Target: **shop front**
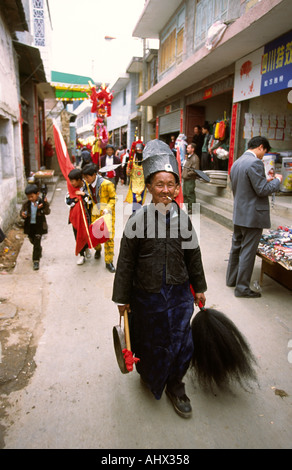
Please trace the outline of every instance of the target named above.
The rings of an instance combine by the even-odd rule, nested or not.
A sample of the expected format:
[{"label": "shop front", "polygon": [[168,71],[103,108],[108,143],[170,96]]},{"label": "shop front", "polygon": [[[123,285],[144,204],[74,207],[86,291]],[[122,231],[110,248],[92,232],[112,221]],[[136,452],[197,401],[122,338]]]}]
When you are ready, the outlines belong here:
[{"label": "shop front", "polygon": [[[241,108],[236,123],[239,129],[238,139],[243,141],[245,151],[248,142],[253,136],[261,135],[268,138],[271,148],[271,152],[263,158],[268,171],[269,164],[272,169],[282,173],[283,181],[280,190],[282,195],[292,196],[292,100],[289,96],[289,92],[292,88],[292,31],[291,31],[236,62],[235,69],[234,98],[233,97],[234,106]],[[230,162],[230,169],[233,162],[233,158]]]},{"label": "shop front", "polygon": [[267,275],[291,290],[292,284],[292,146],[292,30],[236,62],[233,106],[234,111],[233,133],[236,137],[236,128],[238,142],[241,142],[241,151],[230,160],[229,170],[234,160],[248,147],[248,142],[252,137],[260,135],[267,138],[271,146],[271,150],[263,159],[267,176],[271,172],[282,173],[283,179],[279,194],[272,196],[271,206],[273,211],[279,202],[281,209],[281,213],[285,213],[281,223],[277,228],[265,231],[260,242],[257,255],[261,260],[261,271],[260,284],[264,283],[264,275]]},{"label": "shop front", "polygon": [[[194,134],[194,127],[199,126],[208,125],[210,136],[209,142],[210,156],[209,168],[201,168],[208,171],[213,183],[222,186],[226,186],[227,179],[228,159],[229,149],[230,127],[232,108],[232,104],[234,81],[233,66],[227,72],[220,80],[210,82],[199,88],[187,94],[185,100],[185,131],[188,142],[192,142]],[[220,124],[224,130],[222,134],[216,135]],[[217,148],[224,149],[223,155],[217,152]]]},{"label": "shop front", "polygon": [[182,131],[183,115],[182,101],[183,100],[179,99],[175,101],[165,105],[161,105],[157,108],[156,129],[156,137],[164,141],[169,145],[174,137],[174,141]]}]

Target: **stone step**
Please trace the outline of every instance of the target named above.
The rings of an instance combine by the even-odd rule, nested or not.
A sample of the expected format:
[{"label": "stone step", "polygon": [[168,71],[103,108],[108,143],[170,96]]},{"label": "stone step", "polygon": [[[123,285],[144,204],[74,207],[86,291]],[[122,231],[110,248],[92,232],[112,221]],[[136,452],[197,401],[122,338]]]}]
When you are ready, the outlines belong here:
[{"label": "stone step", "polygon": [[209,203],[204,200],[200,199],[197,195],[196,202],[200,204],[200,213],[203,214],[211,219],[232,230],[233,228],[232,216],[232,212],[228,211]]},{"label": "stone step", "polygon": [[225,196],[215,195],[213,192],[211,193],[207,190],[199,188],[196,187],[196,199],[200,198],[200,200],[219,208],[223,209],[232,213],[233,211],[233,199],[224,197]]}]

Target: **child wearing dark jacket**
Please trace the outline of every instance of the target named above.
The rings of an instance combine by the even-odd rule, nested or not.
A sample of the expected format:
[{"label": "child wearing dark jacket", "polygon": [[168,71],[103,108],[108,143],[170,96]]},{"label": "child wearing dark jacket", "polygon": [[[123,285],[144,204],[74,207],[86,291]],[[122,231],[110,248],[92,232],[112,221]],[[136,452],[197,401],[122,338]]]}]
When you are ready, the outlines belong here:
[{"label": "child wearing dark jacket", "polygon": [[41,243],[42,235],[48,233],[48,227],[45,215],[50,214],[50,207],[46,197],[42,199],[38,186],[35,184],[29,184],[25,189],[25,193],[27,197],[27,201],[23,204],[19,215],[24,219],[24,233],[28,235],[29,240],[33,246],[33,252],[32,257],[34,270],[38,270],[40,259],[42,255],[42,250]]}]

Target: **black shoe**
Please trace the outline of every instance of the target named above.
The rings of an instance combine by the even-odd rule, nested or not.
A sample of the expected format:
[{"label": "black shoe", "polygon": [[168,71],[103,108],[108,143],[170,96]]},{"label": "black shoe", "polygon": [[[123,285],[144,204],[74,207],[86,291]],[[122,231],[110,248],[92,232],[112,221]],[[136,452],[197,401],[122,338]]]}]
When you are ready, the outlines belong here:
[{"label": "black shoe", "polygon": [[39,261],[34,261],[33,266],[33,270],[39,270]]},{"label": "black shoe", "polygon": [[172,403],[173,406],[175,410],[178,415],[184,418],[190,418],[192,414],[192,409],[189,398],[184,394],[183,396],[179,397],[175,395],[173,395],[166,387],[166,394]]},{"label": "black shoe", "polygon": [[107,263],[106,265],[106,269],[110,271],[111,273],[115,273],[115,269],[113,263]]},{"label": "black shoe", "polygon": [[260,292],[256,292],[251,290],[249,290],[242,293],[239,293],[235,291],[234,294],[236,297],[253,298],[257,298],[261,297],[261,293]]},{"label": "black shoe", "polygon": [[100,259],[101,255],[101,254],[100,250],[96,250],[95,253],[94,258],[96,259]]}]

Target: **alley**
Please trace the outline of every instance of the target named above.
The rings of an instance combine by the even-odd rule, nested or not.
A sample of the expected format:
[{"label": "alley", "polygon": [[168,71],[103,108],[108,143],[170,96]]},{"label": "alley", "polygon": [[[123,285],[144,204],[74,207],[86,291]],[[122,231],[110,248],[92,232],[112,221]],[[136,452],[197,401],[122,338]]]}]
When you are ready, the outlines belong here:
[{"label": "alley", "polygon": [[[26,299],[21,315],[29,317],[30,311],[39,301],[40,309],[38,319],[34,360],[36,367],[24,387],[1,395],[0,399],[5,411],[1,425],[5,449],[218,449],[291,448],[292,430],[292,365],[288,359],[288,343],[292,338],[291,292],[265,275],[262,298],[256,299],[234,298],[233,289],[225,286],[225,274],[232,232],[202,215],[200,219],[200,241],[208,286],[206,306],[218,308],[229,316],[247,338],[259,363],[258,372],[259,386],[250,391],[235,387],[233,391],[214,395],[204,393],[198,386],[190,371],[186,378],[187,392],[193,405],[193,418],[185,421],[176,414],[164,393],[159,402],[141,385],[137,372],[124,375],[119,371],[113,349],[112,328],[118,321],[118,311],[111,298],[114,275],[106,271],[103,256],[98,260],[92,258],[81,266],[77,266],[74,253],[75,245],[72,228],[68,223],[68,209],[65,204],[66,183],[62,180],[57,186],[48,218],[49,232],[43,242],[43,256],[39,272],[33,272],[31,266],[31,247],[26,239],[22,249],[15,275]],[[122,227],[127,217],[120,214],[117,218],[115,257],[116,264]],[[122,203],[127,188],[118,186],[118,210],[122,210]],[[258,280],[260,265],[257,259],[253,278]],[[289,396],[282,397],[274,392],[281,389]]]}]

